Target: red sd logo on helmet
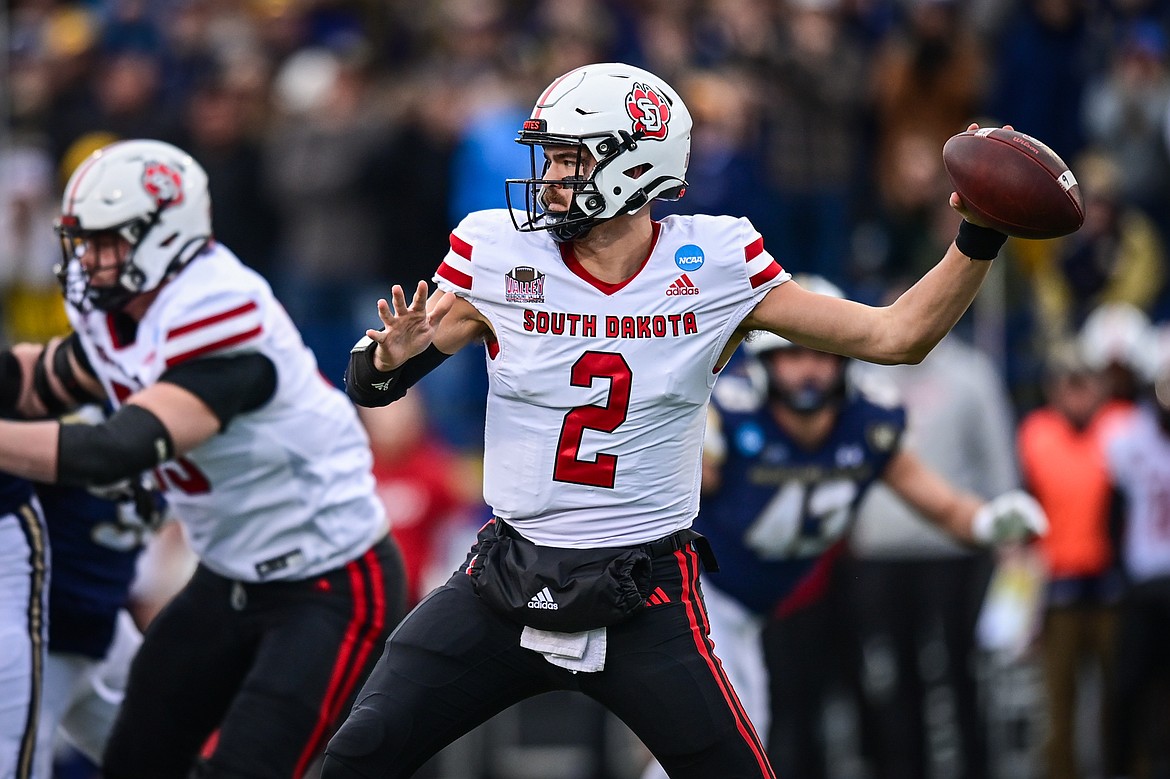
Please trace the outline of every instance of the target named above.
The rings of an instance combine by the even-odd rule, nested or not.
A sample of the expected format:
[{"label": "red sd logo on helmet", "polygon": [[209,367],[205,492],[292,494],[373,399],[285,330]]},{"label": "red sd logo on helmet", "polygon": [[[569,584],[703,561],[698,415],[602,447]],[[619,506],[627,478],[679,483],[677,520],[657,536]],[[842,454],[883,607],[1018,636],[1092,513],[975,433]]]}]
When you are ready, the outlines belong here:
[{"label": "red sd logo on helmet", "polygon": [[170,206],[180,204],[183,198],[182,181],[179,173],[164,163],[158,162],[151,162],[146,165],[143,175],[142,184],[145,190],[153,199],[158,207]]},{"label": "red sd logo on helmet", "polygon": [[626,97],[627,112],[633,121],[633,131],[643,139],[663,140],[667,136],[670,117],[670,108],[667,102],[657,90],[646,84],[636,82]]}]

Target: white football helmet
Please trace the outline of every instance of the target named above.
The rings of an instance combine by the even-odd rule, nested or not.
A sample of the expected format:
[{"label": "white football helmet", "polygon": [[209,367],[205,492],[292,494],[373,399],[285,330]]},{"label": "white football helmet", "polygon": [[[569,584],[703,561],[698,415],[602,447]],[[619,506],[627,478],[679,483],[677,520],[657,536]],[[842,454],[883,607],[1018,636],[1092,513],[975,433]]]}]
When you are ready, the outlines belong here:
[{"label": "white football helmet", "polygon": [[[541,95],[515,141],[531,148],[531,177],[506,180],[506,198],[518,231],[550,230],[558,242],[582,237],[598,222],[638,210],[654,199],[677,200],[687,187],[685,176],[689,159],[692,124],[690,113],[675,90],[654,74],[625,64],[609,63],[583,66],[554,80]],[[541,178],[547,169],[541,150],[545,147],[568,146],[587,149],[597,162],[590,175],[556,180]],[[554,213],[543,209],[542,194],[549,185],[563,185],[572,179],[575,193],[567,213]],[[513,189],[522,185],[525,221],[518,221],[519,205],[513,206]],[[579,156],[578,173],[582,170]]]},{"label": "white football helmet", "polygon": [[[177,272],[206,246],[212,237],[208,178],[204,170],[189,154],[169,144],[154,140],[133,140],[114,143],[96,151],[78,166],[65,188],[60,219],[55,227],[62,243],[63,261],[56,271],[70,303],[79,307],[86,302],[101,310],[118,310],[135,295],[152,290]],[[79,260],[86,246],[117,235],[129,242],[131,248],[120,260],[117,282],[114,286],[94,286]]]},{"label": "white football helmet", "polygon": [[1121,302],[1107,302],[1099,305],[1088,315],[1078,335],[1084,355],[1092,367],[1099,369],[1107,368],[1111,363],[1117,363],[1136,372],[1141,372],[1148,357],[1149,338],[1151,323],[1147,314],[1132,304]]}]

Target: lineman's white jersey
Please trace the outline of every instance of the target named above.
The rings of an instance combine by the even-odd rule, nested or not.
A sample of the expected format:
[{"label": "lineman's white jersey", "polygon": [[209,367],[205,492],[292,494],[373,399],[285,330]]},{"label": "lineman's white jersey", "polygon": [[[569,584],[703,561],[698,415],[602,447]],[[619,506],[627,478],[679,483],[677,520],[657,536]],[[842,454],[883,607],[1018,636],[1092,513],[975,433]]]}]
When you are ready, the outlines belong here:
[{"label": "lineman's white jersey", "polygon": [[763,248],[762,238],[745,218],[672,216],[654,224],[655,241],[645,264],[629,281],[614,285],[595,279],[573,258],[570,245],[557,245],[547,232],[518,233],[506,209],[469,214],[451,235],[451,248],[434,276],[439,287],[467,299],[491,324],[496,339],[488,345],[489,394],[486,413],[484,497],[490,507],[537,544],[572,548],[631,545],[650,541],[690,526],[698,510],[702,445],[707,405],[715,380],[717,359],[737,327],[769,290],[790,277]]},{"label": "lineman's white jersey", "polygon": [[1108,461],[1113,481],[1124,495],[1126,503],[1125,533],[1122,555],[1126,571],[1134,581],[1140,582],[1155,578],[1170,576],[1170,438],[1161,427],[1151,406],[1147,404],[1140,407],[1130,420],[1114,433],[1107,443]]},{"label": "lineman's white jersey", "polygon": [[273,397],[259,409],[239,414],[224,429],[186,455],[161,465],[155,472],[166,499],[187,530],[192,547],[206,566],[220,575],[244,581],[299,579],[337,568],[362,553],[387,532],[383,508],[374,491],[370,443],[350,401],[320,375],[314,357],[264,279],[243,265],[228,249],[215,244],[164,286],[138,325],[133,343],[122,343],[110,315],[101,311],[80,312],[68,306],[71,321],[110,400],[117,406],[135,392],[153,384],[170,368],[192,359],[258,352],[268,357],[276,368],[277,384]]}]

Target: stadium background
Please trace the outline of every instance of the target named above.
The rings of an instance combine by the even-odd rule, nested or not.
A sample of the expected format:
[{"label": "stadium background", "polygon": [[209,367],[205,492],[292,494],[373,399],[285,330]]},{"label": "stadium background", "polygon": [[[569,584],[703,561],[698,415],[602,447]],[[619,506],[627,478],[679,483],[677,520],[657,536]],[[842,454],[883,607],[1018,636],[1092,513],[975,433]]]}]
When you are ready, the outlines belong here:
[{"label": "stadium background", "polygon": [[[314,0],[13,0],[5,6],[4,116],[0,155],[0,308],[5,340],[42,339],[64,327],[51,269],[59,251],[50,228],[62,183],[87,152],[118,137],[155,137],[188,149],[210,172],[216,237],[267,277],[305,334],[327,377],[339,383],[349,345],[373,319],[373,302],[393,285],[431,277],[457,219],[470,210],[503,205],[503,177],[525,174],[528,154],[511,141],[533,98],[554,75],[589,61],[626,61],[655,71],[679,88],[696,119],[688,195],[659,213],[716,212],[750,216],[781,263],[791,270],[823,274],[859,299],[873,302],[928,269],[955,233],[940,146],[969,123],[1009,124],[1044,141],[1073,166],[1086,194],[1112,221],[1055,242],[1010,241],[973,309],[958,329],[998,366],[1020,417],[1040,404],[1043,359],[1052,343],[1077,331],[1093,308],[1105,301],[1129,301],[1159,323],[1170,317],[1165,248],[1170,222],[1170,3],[1156,0],[441,0],[435,2]],[[449,777],[628,777],[638,756],[613,723],[588,706],[559,700],[510,713],[436,774]],[[482,437],[482,357],[464,353],[427,380],[382,455],[386,469],[426,450],[458,477],[444,481],[444,514],[462,517],[418,539],[440,558],[479,517],[476,448]],[[1000,777],[1039,775],[1041,722],[1034,657],[1003,666],[981,659],[993,766]],[[866,776],[853,718],[846,703],[827,724],[836,737],[835,776]],[[1093,725],[1085,722],[1085,760],[1095,761]]]}]

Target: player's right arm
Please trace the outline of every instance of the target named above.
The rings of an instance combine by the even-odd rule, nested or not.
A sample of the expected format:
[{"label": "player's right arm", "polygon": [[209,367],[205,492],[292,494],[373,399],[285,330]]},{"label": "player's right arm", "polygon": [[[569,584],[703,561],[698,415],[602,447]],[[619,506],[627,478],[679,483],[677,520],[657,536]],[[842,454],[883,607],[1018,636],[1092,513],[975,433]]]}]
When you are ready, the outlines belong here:
[{"label": "player's right arm", "polygon": [[407,389],[457,351],[470,343],[482,340],[491,333],[489,322],[469,301],[448,291],[438,290],[428,299],[426,281],[420,281],[409,305],[401,286],[392,287],[391,300],[378,300],[378,313],[384,327],[380,330],[370,329],[351,351],[345,379],[347,395],[358,405],[369,407],[384,406],[403,396]]},{"label": "player's right arm", "polygon": [[105,393],[93,370],[76,334],[54,338],[44,344],[20,343],[7,352],[0,352],[0,413],[6,413],[29,419],[55,418],[83,404],[104,401]]}]

